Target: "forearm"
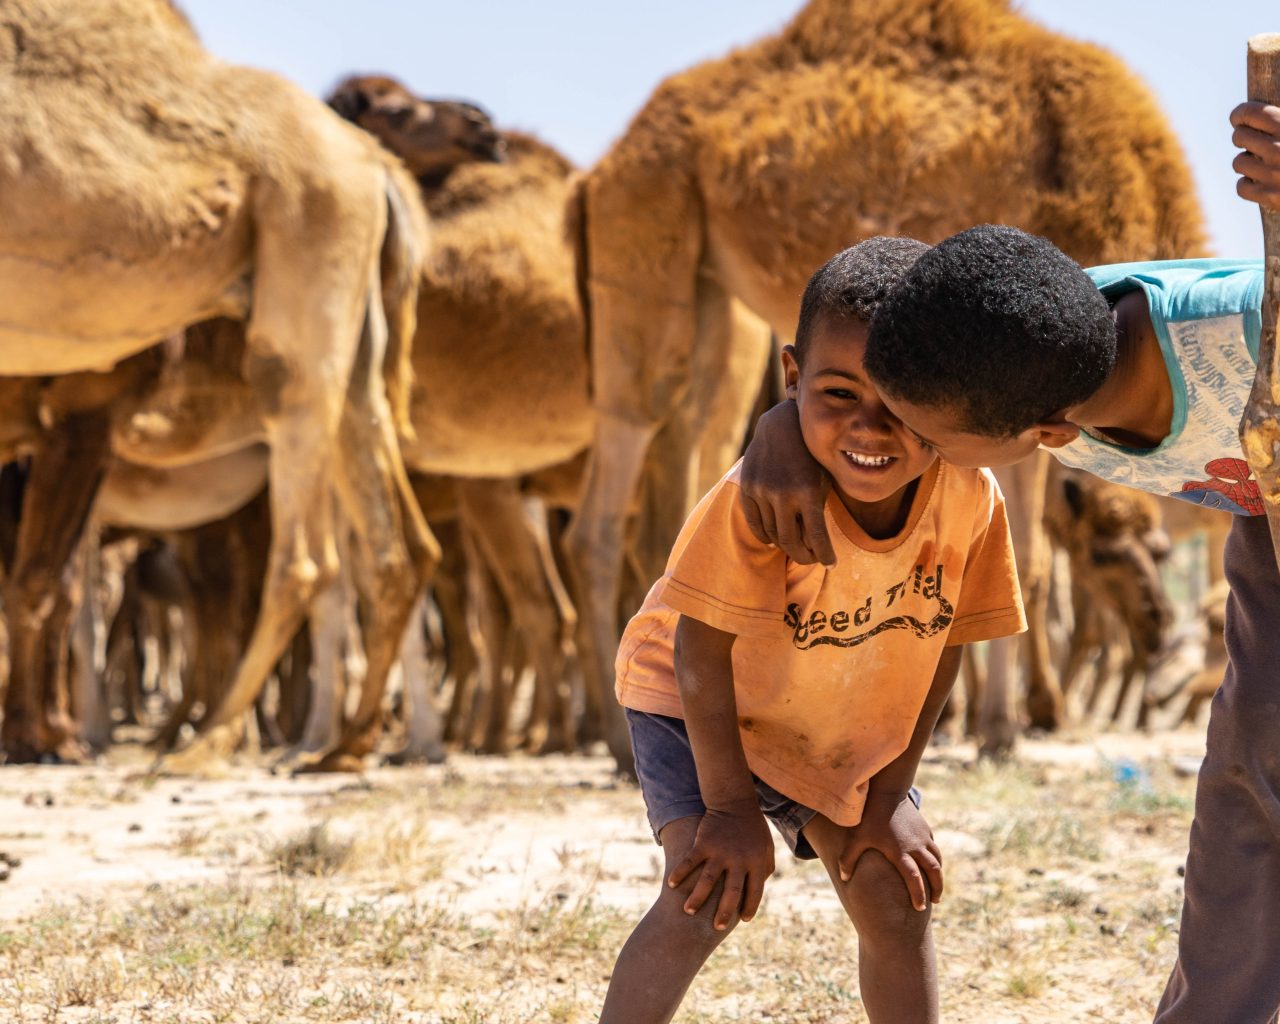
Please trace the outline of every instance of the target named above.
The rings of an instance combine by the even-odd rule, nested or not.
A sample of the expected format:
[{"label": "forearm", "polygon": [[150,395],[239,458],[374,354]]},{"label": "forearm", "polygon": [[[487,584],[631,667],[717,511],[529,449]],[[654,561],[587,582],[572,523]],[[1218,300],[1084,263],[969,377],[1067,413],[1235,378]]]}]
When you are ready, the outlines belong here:
[{"label": "forearm", "polygon": [[869,795],[897,800],[905,796],[913,783],[920,761],[936,727],[939,718],[953,687],[958,673],[963,646],[944,648],[908,746],[899,757],[887,765],[869,781]]},{"label": "forearm", "polygon": [[754,784],[741,743],[733,685],[731,650],[734,636],[682,615],[676,631],[675,654],[676,677],[703,801],[709,808],[721,810],[756,804]]}]

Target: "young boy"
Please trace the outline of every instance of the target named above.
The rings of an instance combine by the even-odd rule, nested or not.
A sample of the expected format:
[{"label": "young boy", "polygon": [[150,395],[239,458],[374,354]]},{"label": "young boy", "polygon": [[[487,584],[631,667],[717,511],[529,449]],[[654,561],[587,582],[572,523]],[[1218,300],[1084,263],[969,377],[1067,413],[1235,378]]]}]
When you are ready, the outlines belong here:
[{"label": "young boy", "polygon": [[[1231,592],[1225,631],[1230,663],[1213,705],[1191,834],[1178,958],[1156,1015],[1157,1024],[1266,1024],[1280,1011],[1280,751],[1280,635],[1280,577],[1259,490],[1240,451],[1237,427],[1254,379],[1260,327],[1262,264],[1214,260],[1122,265],[1083,271],[1047,242],[1008,228],[983,227],[960,233],[922,257],[880,307],[870,334],[865,365],[889,409],[946,461],[965,466],[1008,464],[1045,445],[1063,461],[1112,480],[1236,513],[1224,560]],[[827,550],[819,518],[802,510],[824,492],[819,467],[807,458],[796,431],[795,413],[784,405],[769,414],[742,469],[744,511],[758,537],[776,539],[799,561],[838,561],[840,553]],[[1241,196],[1280,209],[1280,109],[1249,102],[1232,113]]]},{"label": "young boy", "polygon": [[619,955],[601,1018],[604,1024],[669,1021],[702,964],[737,921],[754,917],[773,864],[773,843],[764,819],[770,818],[798,858],[821,858],[859,935],[859,973],[863,1002],[873,1024],[937,1022],[937,986],[928,905],[942,894],[941,856],[911,788],[916,767],[955,678],[962,643],[1019,632],[1024,625],[1002,498],[989,473],[943,465],[888,412],[862,368],[868,320],[886,291],[927,247],[911,240],[876,238],[835,256],[812,277],[804,293],[795,345],[783,351],[788,394],[796,400],[804,448],[834,481],[827,509],[841,563],[835,570],[797,564],[753,537],[740,511],[736,467],[699,504],[680,533],[664,574],[627,628],[618,653],[617,692],[626,712],[649,821],[667,859],[662,892]]}]

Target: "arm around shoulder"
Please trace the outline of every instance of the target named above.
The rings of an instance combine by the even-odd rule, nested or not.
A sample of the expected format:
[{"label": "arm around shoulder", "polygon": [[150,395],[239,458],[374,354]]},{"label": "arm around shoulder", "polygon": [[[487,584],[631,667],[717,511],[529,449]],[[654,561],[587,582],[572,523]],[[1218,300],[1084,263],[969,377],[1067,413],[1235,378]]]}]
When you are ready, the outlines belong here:
[{"label": "arm around shoulder", "polygon": [[804,564],[821,563],[834,566],[836,560],[825,522],[824,507],[832,481],[806,448],[800,428],[796,403],[786,399],[761,416],[743,458],[741,474],[741,499],[744,513],[753,532],[762,542],[779,546],[794,561]]}]

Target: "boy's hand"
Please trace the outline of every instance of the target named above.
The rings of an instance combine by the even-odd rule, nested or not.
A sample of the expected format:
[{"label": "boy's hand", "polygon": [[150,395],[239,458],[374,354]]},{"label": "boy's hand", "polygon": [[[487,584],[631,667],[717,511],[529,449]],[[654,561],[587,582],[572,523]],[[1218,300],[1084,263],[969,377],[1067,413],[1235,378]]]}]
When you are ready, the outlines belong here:
[{"label": "boy's hand", "polygon": [[877,850],[899,871],[905,883],[911,903],[916,910],[923,911],[929,898],[935,903],[940,902],[943,889],[942,856],[931,830],[920,811],[908,797],[878,797],[872,792],[868,797],[861,823],[851,829],[838,861],[842,881],[848,881],[859,858],[868,850]]},{"label": "boy's hand", "polygon": [[1236,185],[1239,196],[1273,210],[1280,210],[1280,108],[1257,101],[1250,101],[1237,106],[1229,116],[1234,129],[1231,143],[1245,151],[1235,157],[1231,167],[1242,176]]},{"label": "boy's hand", "polygon": [[824,469],[809,453],[800,430],[796,403],[786,400],[762,415],[744,457],[740,480],[740,492],[743,510],[749,526],[759,541],[779,546],[789,558],[803,565],[819,562],[832,567],[836,560],[825,522],[824,508],[831,481]]},{"label": "boy's hand", "polygon": [[714,928],[725,931],[736,913],[745,921],[751,921],[760,905],[765,879],[774,871],[774,843],[764,816],[753,801],[751,807],[726,811],[708,808],[699,824],[694,843],[686,857],[672,870],[667,883],[676,889],[702,864],[702,872],[684,904],[685,913],[696,914],[723,875],[724,887],[714,919]]}]

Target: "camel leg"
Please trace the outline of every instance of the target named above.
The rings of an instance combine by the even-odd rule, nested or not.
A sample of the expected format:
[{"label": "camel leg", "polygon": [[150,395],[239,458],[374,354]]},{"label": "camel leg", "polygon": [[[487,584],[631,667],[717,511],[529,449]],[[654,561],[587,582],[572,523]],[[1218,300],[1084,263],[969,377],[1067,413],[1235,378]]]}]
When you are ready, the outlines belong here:
[{"label": "camel leg", "polygon": [[307,757],[332,748],[341,734],[344,700],[348,681],[342,652],[348,616],[354,612],[355,592],[348,573],[340,570],[338,579],[316,597],[312,605],[306,631],[309,638],[309,659],[305,675],[309,692],[308,712],[300,741],[277,764],[277,769],[286,769],[305,762]]},{"label": "camel leg", "polygon": [[592,645],[587,624],[578,612],[583,600],[577,589],[580,583],[576,577],[566,549],[564,524],[553,519],[549,524],[550,553],[566,592],[566,599],[572,611],[574,652],[580,683],[582,709],[577,721],[576,746],[585,749],[603,739],[604,710],[601,701],[602,695],[598,687],[592,684],[590,670],[586,665]]},{"label": "camel leg", "polygon": [[467,609],[468,629],[478,662],[476,677],[463,733],[468,748],[494,754],[508,753],[510,743],[508,731],[510,704],[506,672],[510,659],[511,625],[503,599],[488,565],[478,550],[470,530],[464,526],[464,551],[467,563]]},{"label": "camel leg", "polygon": [[368,317],[349,402],[340,427],[339,492],[351,527],[356,551],[357,585],[361,591],[362,637],[367,665],[358,705],[335,748],[313,767],[318,771],[360,771],[363,758],[373,750],[381,730],[381,707],[389,673],[398,656],[410,615],[440,559],[440,548],[424,519],[403,464],[381,373],[381,353],[385,348],[386,328],[379,315]]},{"label": "camel leg", "polygon": [[107,417],[100,411],[69,416],[44,438],[42,447],[33,458],[25,490],[13,564],[3,590],[10,634],[10,673],[0,743],[10,763],[55,759],[80,762],[86,754],[68,711],[65,674],[68,629],[78,595],[71,594],[68,571],[87,528],[92,503],[105,472],[109,441]]},{"label": "camel leg", "polygon": [[1077,680],[1091,650],[1092,633],[1089,626],[1090,612],[1087,606],[1088,596],[1082,587],[1072,585],[1071,592],[1073,627],[1070,635],[1067,660],[1061,676],[1061,687],[1065,700],[1074,691]]},{"label": "camel leg", "polygon": [[132,725],[140,724],[137,703],[139,669],[135,636],[136,600],[136,575],[130,565],[122,582],[121,596],[107,633],[104,678],[114,691],[115,681],[119,680],[119,704],[123,711],[123,722]]},{"label": "camel leg", "polygon": [[710,316],[715,309],[716,293],[724,296],[723,305],[719,307],[722,322],[728,330],[724,371],[707,373],[704,380],[715,383],[713,392],[708,398],[708,420],[700,439],[699,472],[695,494],[704,495],[741,455],[749,422],[765,381],[775,343],[768,325],[753,314],[741,303],[730,298],[712,282],[703,279],[699,285],[699,348],[703,346],[706,331],[711,329]]},{"label": "camel leg", "polygon": [[286,751],[292,749],[301,741],[311,704],[311,697],[309,681],[310,645],[308,630],[300,629],[286,649],[286,653],[278,664],[275,673],[279,696],[276,718]]},{"label": "camel leg", "polygon": [[565,539],[579,600],[581,658],[588,683],[596,689],[606,745],[623,773],[633,773],[634,765],[625,718],[613,692],[613,663],[618,641],[617,599],[621,584],[621,555],[626,539],[626,514],[641,477],[645,457],[656,431],[654,427],[602,414],[598,420],[595,445],[588,460],[584,495]]},{"label": "camel leg", "polygon": [[[314,596],[332,581],[338,565],[329,496],[332,472],[358,462],[375,468],[388,457],[383,445],[358,444],[346,458],[336,458],[339,430],[358,392],[351,377],[359,349],[371,358],[385,346],[369,347],[385,334],[378,283],[380,244],[386,224],[385,196],[380,187],[360,196],[357,182],[327,182],[315,186],[323,191],[307,218],[267,186],[254,199],[260,224],[254,302],[246,336],[245,375],[259,399],[270,456],[268,472],[272,535],[257,622],[226,697],[203,723],[204,732],[190,748],[168,758],[161,768],[174,773],[204,773],[226,758],[238,742],[240,717],[251,708],[267,678],[300,625]],[[352,517],[358,528],[372,525],[373,510],[366,507]],[[383,495],[369,491],[365,502],[374,505]],[[352,267],[353,257],[364,257],[365,265]],[[352,438],[367,438],[367,431],[355,430]]]},{"label": "camel leg", "polygon": [[437,522],[443,545],[441,565],[433,578],[432,591],[434,603],[439,612],[444,636],[445,680],[449,687],[449,699],[445,714],[444,739],[446,744],[462,744],[465,733],[465,718],[478,673],[478,653],[472,642],[467,611],[467,569],[460,524],[455,521]]},{"label": "camel leg", "polygon": [[979,664],[976,644],[966,644],[963,655],[964,683],[963,736],[976,736],[978,732],[978,715],[981,697],[987,690],[987,672],[985,663]]},{"label": "camel leg", "polygon": [[74,721],[79,723],[82,737],[92,750],[100,752],[105,750],[111,743],[111,726],[110,709],[103,689],[105,662],[105,624],[103,620],[102,594],[99,579],[101,564],[96,532],[91,530],[85,541],[86,550],[81,557],[83,564],[83,596],[73,622],[70,640],[72,660],[72,681],[71,702]]},{"label": "camel leg", "polygon": [[542,578],[554,602],[559,630],[557,671],[562,681],[557,684],[563,689],[564,697],[561,707],[562,721],[553,724],[553,730],[558,728],[565,738],[565,749],[572,749],[576,742],[575,710],[575,688],[573,681],[574,673],[570,671],[571,641],[576,632],[578,619],[577,613],[571,601],[552,546],[547,510],[540,505],[535,512],[527,512],[526,519],[542,565]]},{"label": "camel leg", "polygon": [[1029,649],[1029,669],[1026,701],[1029,723],[1032,727],[1052,731],[1064,724],[1064,702],[1049,650],[1048,608],[1052,575],[1052,549],[1044,526],[1045,502],[1052,459],[1046,452],[1036,452],[1033,456],[1010,469],[1014,481],[1013,496],[1005,493],[1018,564],[1028,625],[1026,644]]},{"label": "camel leg", "polygon": [[426,594],[420,597],[405,634],[401,650],[400,663],[402,668],[404,693],[407,706],[405,721],[406,738],[404,747],[388,759],[393,764],[424,762],[430,764],[441,763],[446,759],[443,744],[443,721],[435,705],[431,682],[435,670],[427,655],[426,636]]},{"label": "camel leg", "polygon": [[526,748],[535,753],[565,749],[571,741],[567,730],[568,698],[563,679],[563,641],[556,609],[558,601],[546,574],[546,568],[515,480],[458,480],[458,492],[467,529],[473,533],[475,545],[486,562],[501,593],[534,670],[534,690],[525,737]]},{"label": "camel leg", "polygon": [[1003,759],[1011,754],[1017,737],[1019,724],[1016,709],[1016,690],[1013,673],[1016,663],[1017,637],[1003,637],[989,641],[987,649],[987,669],[985,683],[978,705],[976,731],[979,743],[979,758]]}]

